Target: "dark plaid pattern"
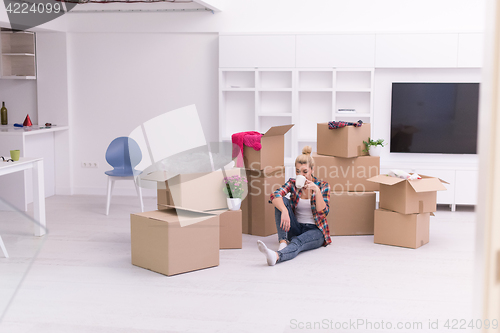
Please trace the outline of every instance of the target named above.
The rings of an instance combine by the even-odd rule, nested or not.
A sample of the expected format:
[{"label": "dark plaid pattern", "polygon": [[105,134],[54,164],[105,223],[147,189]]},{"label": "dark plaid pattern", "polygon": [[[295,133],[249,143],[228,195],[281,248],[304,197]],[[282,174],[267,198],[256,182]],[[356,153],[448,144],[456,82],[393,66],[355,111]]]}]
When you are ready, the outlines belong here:
[{"label": "dark plaid pattern", "polygon": [[[317,211],[316,206],[316,193],[313,192],[310,200],[312,212],[316,226],[322,231],[324,238],[323,246],[326,246],[331,243],[330,232],[326,217],[329,213],[330,187],[328,183],[313,177],[313,182],[320,188],[326,207],[322,211]],[[274,198],[283,197],[288,193],[291,193],[290,200],[294,214],[300,198],[301,189],[297,189],[295,185],[295,179],[290,178],[283,186],[270,195],[270,204]]]},{"label": "dark plaid pattern", "polygon": [[328,123],[329,127],[329,129],[333,129],[342,128],[348,126],[361,127],[363,123],[361,120],[358,120],[358,122],[354,122],[336,121],[332,121]]}]

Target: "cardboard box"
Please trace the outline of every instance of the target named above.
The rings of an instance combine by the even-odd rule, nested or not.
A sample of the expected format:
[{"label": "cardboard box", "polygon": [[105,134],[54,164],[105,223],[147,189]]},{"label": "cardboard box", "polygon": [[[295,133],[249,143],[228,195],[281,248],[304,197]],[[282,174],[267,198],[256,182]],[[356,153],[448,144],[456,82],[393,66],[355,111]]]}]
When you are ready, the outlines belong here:
[{"label": "cardboard box", "polygon": [[380,174],[380,157],[374,156],[363,156],[352,158],[346,158],[321,155],[314,153],[312,155],[315,161],[314,174],[316,177],[329,183],[331,191],[340,192],[367,192],[379,190],[379,184],[367,180]]},{"label": "cardboard box", "polygon": [[269,201],[271,194],[285,183],[285,168],[283,167],[267,168],[263,170],[246,170],[247,176],[249,193],[246,199],[248,207],[248,233],[252,235],[267,236],[277,233],[275,218],[275,207]]},{"label": "cardboard box", "polygon": [[249,203],[250,199],[246,199],[250,196],[248,195],[244,200],[243,198],[241,206],[242,216],[242,233],[246,234],[250,234],[249,219],[250,214],[249,207]]},{"label": "cardboard box", "polygon": [[220,236],[220,244],[219,249],[242,249],[242,211],[240,210],[233,211],[229,210],[220,210],[211,212],[216,214],[219,216]]},{"label": "cardboard box", "polygon": [[[157,182],[158,190],[158,204],[159,208],[165,205],[173,206],[186,209],[200,211],[223,209],[227,208],[226,196],[223,191],[224,182],[223,181],[224,176],[222,170],[218,170],[208,173],[201,173],[183,174],[167,179],[165,171],[155,171],[141,178],[145,180],[152,180]],[[239,168],[224,170],[227,177],[235,175],[244,176],[244,170]]]},{"label": "cardboard box", "polygon": [[[131,214],[131,242],[132,264],[147,269],[169,276],[177,274],[215,266],[219,265],[219,216],[171,209],[166,209],[135,214]],[[180,219],[189,220],[189,225],[181,226]]]},{"label": "cardboard box", "polygon": [[374,213],[376,206],[376,196],[375,192],[349,192],[337,193],[331,192],[330,199],[330,213],[327,218],[331,236],[362,235],[373,235],[374,231]]},{"label": "cardboard box", "polygon": [[317,123],[317,150],[318,154],[347,158],[368,155],[362,152],[365,148],[363,141],[368,141],[370,136],[370,123],[365,123],[360,127],[348,126],[336,129],[329,129],[328,123]]},{"label": "cardboard box", "polygon": [[380,209],[375,210],[374,235],[374,243],[381,244],[398,246],[411,248],[415,249],[429,242],[429,233],[430,217],[432,213],[410,214],[404,214]]},{"label": "cardboard box", "polygon": [[284,135],[295,125],[291,124],[292,125],[287,125],[271,127],[261,138],[261,150],[257,151],[250,147],[244,146],[243,153],[243,159],[246,169],[259,170],[276,167],[284,166]]},{"label": "cardboard box", "polygon": [[437,195],[437,191],[446,190],[446,187],[442,184],[446,182],[438,178],[421,175],[422,179],[412,180],[407,180],[395,177],[384,175],[378,175],[367,180],[369,181],[380,184],[379,208],[385,209],[405,214],[413,214],[431,212],[435,212],[437,208],[436,203]]}]

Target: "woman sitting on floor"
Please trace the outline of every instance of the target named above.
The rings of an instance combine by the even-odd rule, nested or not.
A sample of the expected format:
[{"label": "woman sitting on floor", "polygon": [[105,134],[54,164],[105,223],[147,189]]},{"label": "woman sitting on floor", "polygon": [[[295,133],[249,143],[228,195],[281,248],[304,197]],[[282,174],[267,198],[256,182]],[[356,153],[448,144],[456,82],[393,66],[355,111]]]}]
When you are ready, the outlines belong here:
[{"label": "woman sitting on floor", "polygon": [[[277,252],[268,249],[262,241],[257,241],[259,250],[266,255],[268,265],[272,266],[277,263],[292,259],[297,256],[300,252],[326,246],[331,243],[329,229],[326,217],[329,212],[330,188],[328,183],[313,176],[314,166],[314,161],[311,155],[312,148],[307,145],[296,159],[295,164],[297,176],[302,175],[306,179],[303,187],[299,189],[296,185],[296,179],[291,178],[280,188],[271,194],[270,201],[275,207],[275,218],[278,234],[279,248]],[[290,193],[290,200],[285,197],[286,193]]]}]

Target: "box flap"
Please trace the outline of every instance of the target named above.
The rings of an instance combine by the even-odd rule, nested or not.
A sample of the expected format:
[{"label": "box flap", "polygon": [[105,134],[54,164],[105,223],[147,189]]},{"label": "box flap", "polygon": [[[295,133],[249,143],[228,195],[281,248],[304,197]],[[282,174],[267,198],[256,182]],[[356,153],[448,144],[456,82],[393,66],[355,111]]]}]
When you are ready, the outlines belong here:
[{"label": "box flap", "polygon": [[405,181],[405,179],[398,178],[396,177],[392,177],[384,174],[380,174],[382,175],[375,176],[368,179],[366,180],[373,182],[386,185],[392,185]]},{"label": "box flap", "polygon": [[289,125],[275,126],[270,128],[263,136],[264,137],[268,137],[282,135],[286,134],[294,125],[295,124],[291,124]]},{"label": "box flap", "polygon": [[143,180],[157,181],[160,182],[165,181],[170,178],[167,172],[168,171],[162,170],[156,170],[158,171],[154,171],[146,175],[140,177],[142,181]]},{"label": "box flap", "polygon": [[416,192],[425,192],[438,191],[447,190],[445,186],[442,183],[440,179],[434,177],[424,176],[421,175],[422,179],[410,180],[408,181],[409,183],[415,191]]},{"label": "box flap", "polygon": [[216,212],[220,210],[220,209],[212,211],[204,211],[193,209],[182,207],[172,205],[164,204],[158,204],[158,207],[163,211],[173,210],[174,212],[178,210],[183,212],[200,214],[209,215],[216,215],[221,214]]}]

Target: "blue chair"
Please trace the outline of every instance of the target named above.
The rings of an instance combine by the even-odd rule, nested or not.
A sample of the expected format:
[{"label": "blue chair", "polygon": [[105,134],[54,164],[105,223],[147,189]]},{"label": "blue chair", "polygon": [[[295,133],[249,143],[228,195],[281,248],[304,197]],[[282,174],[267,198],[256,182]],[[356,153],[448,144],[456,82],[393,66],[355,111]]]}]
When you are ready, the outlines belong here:
[{"label": "blue chair", "polygon": [[139,175],[143,172],[141,171],[133,169],[142,161],[142,154],[139,146],[136,141],[128,137],[118,137],[111,142],[106,151],[106,161],[115,169],[104,172],[108,177],[106,215],[109,215],[110,202],[115,180],[133,180],[136,188],[136,191],[140,199],[141,208],[141,212],[144,212],[144,208]]}]

